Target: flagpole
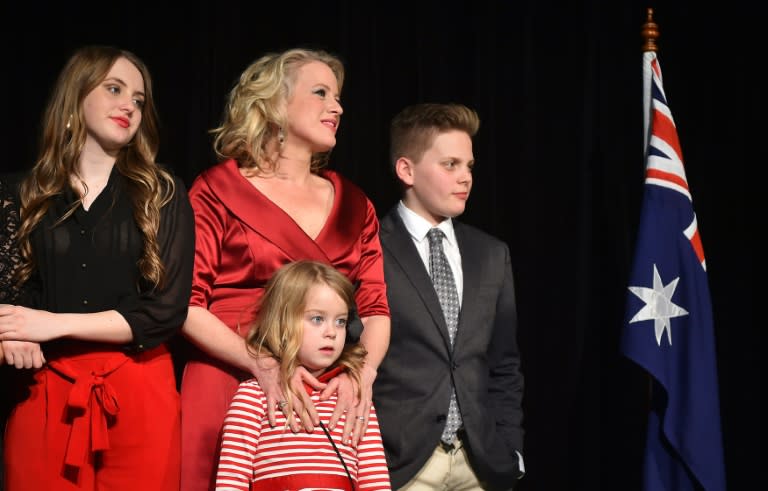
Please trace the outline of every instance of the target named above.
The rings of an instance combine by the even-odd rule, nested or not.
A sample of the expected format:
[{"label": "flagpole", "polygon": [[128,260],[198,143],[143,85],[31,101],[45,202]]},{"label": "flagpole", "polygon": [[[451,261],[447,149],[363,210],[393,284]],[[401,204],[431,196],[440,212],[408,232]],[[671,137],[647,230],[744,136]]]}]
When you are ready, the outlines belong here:
[{"label": "flagpole", "polygon": [[[658,46],[656,42],[660,35],[657,24],[653,20],[654,8],[646,8],[646,19],[641,28],[642,48],[643,57],[642,66],[643,136],[642,145],[644,166],[647,161],[648,155],[648,148],[651,136],[651,102],[652,70],[650,69],[651,61],[649,58],[655,56]],[[652,410],[653,385],[653,378],[648,372],[644,372],[645,391],[646,390],[644,405],[644,414],[648,414]]]},{"label": "flagpole", "polygon": [[[649,61],[644,61],[643,66],[643,115],[644,119],[643,136],[643,153],[644,159],[647,158],[647,149],[650,137],[651,92],[652,74]],[[653,8],[647,8],[647,13],[646,20],[641,29],[641,36],[643,40],[642,51],[644,57],[655,57],[658,47],[656,42],[660,35],[657,24],[653,21]]]}]

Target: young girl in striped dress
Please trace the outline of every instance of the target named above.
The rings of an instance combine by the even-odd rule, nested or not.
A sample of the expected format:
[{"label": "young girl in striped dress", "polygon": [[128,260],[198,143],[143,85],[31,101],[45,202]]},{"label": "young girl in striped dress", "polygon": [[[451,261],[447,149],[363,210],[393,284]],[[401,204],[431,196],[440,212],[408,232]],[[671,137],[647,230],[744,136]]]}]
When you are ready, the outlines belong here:
[{"label": "young girl in striped dress", "polygon": [[[276,426],[270,426],[267,415],[267,400],[255,378],[241,383],[232,401],[225,419],[216,482],[216,490],[281,490],[298,491],[321,490],[390,490],[390,481],[374,406],[366,417],[359,417],[355,424],[368,428],[356,448],[341,439],[345,416],[331,429],[328,424],[335,405],[335,396],[320,401],[320,391],[305,385],[322,422],[312,433],[292,432],[286,422],[282,411],[277,411]],[[258,317],[246,340],[250,353],[257,358],[273,357],[278,360],[284,394],[291,390],[289,382],[300,364],[323,383],[344,370],[359,384],[366,350],[357,340],[362,327],[354,308],[354,287],[347,278],[331,266],[315,261],[297,261],[286,265],[277,271],[267,284]],[[290,405],[290,401],[278,401],[279,410]]]}]

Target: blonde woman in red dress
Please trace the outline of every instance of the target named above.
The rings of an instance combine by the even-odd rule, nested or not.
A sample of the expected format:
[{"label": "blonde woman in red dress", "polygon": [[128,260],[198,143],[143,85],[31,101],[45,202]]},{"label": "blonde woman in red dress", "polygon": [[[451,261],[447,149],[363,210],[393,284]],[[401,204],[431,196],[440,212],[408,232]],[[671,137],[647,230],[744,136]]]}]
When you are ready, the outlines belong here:
[{"label": "blonde woman in red dress", "polygon": [[[305,381],[321,391],[322,400],[337,392],[338,402],[328,425],[333,429],[345,412],[344,439],[356,445],[365,431],[370,408],[373,382],[388,345],[390,329],[378,219],[372,203],[358,187],[338,173],[324,168],[330,151],[334,148],[343,110],[339,99],[344,73],[341,61],[326,52],[298,49],[262,56],[245,70],[230,94],[222,126],[213,131],[220,163],[202,173],[191,186],[190,197],[196,220],[195,268],[189,314],[182,331],[198,349],[186,364],[182,380],[182,491],[207,491],[213,486],[221,428],[228,406],[240,382],[255,376],[266,396],[268,420],[275,424],[276,413],[283,412],[293,431],[313,432],[320,420],[311,397],[301,390],[288,393],[282,387],[277,361],[268,357],[257,359],[249,355],[243,340],[256,314],[254,307],[271,275],[284,264],[301,259],[317,260],[334,266],[358,286],[355,297],[364,327],[361,340],[368,352],[361,373],[358,398],[352,381],[346,372],[322,383],[299,366],[289,385],[299,390]],[[284,409],[289,401],[297,417]]]}]

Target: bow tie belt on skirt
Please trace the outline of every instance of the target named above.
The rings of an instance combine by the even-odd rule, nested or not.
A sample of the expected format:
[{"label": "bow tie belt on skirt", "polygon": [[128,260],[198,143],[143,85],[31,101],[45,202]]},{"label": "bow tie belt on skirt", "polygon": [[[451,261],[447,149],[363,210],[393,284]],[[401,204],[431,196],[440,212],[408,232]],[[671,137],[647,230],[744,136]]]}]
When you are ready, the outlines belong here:
[{"label": "bow tie belt on skirt", "polygon": [[118,416],[119,406],[117,394],[107,378],[130,359],[126,354],[116,353],[98,370],[85,371],[68,360],[56,360],[49,363],[50,370],[73,383],[66,404],[66,417],[71,426],[70,437],[65,456],[65,465],[81,467],[86,461],[90,452],[109,450],[108,423]]}]

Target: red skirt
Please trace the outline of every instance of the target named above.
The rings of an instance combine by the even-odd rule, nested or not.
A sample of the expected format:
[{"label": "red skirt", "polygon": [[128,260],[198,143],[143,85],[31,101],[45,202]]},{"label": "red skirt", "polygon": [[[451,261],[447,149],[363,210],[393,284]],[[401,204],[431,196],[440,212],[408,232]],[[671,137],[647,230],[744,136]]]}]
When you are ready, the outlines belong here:
[{"label": "red skirt", "polygon": [[112,346],[73,342],[67,347],[45,355],[50,361],[30,377],[30,383],[23,385],[20,400],[11,411],[5,434],[5,491],[42,490],[178,491],[180,470],[180,407],[171,356],[164,346],[138,354],[128,355]]}]

